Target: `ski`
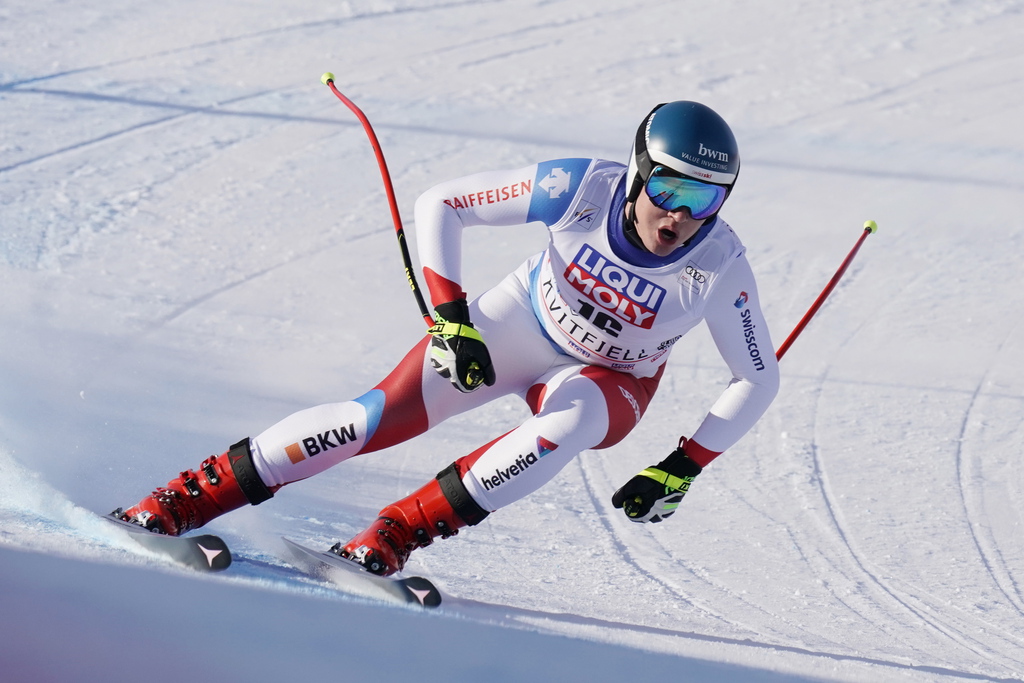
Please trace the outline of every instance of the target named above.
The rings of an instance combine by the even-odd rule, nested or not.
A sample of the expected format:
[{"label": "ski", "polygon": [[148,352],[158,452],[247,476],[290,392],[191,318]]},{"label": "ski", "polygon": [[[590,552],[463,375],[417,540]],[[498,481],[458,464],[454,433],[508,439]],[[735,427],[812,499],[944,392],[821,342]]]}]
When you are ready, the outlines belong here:
[{"label": "ski", "polygon": [[192,569],[205,572],[218,572],[228,568],[232,561],[230,550],[221,538],[208,534],[192,536],[172,536],[150,531],[139,525],[120,519],[118,510],[102,517],[127,532],[132,539],[144,548]]},{"label": "ski", "polygon": [[383,577],[370,573],[354,562],[341,557],[337,554],[310,549],[287,538],[281,537],[287,547],[302,570],[314,577],[331,583],[345,591],[364,596],[404,604],[413,604],[428,608],[440,606],[442,598],[440,592],[428,579],[416,576],[401,578]]}]

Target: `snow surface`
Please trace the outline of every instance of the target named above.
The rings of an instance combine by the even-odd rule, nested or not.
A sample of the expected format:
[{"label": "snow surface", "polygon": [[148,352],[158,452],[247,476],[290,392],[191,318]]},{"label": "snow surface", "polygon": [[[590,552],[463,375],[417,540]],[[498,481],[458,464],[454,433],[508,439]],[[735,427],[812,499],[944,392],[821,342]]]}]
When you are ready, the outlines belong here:
[{"label": "snow surface", "polygon": [[[1024,242],[1024,3],[1019,0],[808,1],[412,0],[170,2],[4,0],[0,13],[0,676],[5,681],[164,680],[277,680],[317,676],[402,681],[798,680],[899,681],[1024,680],[1024,339],[1020,256]],[[724,214],[747,244],[777,345],[798,321],[871,218],[880,224],[825,307],[783,361],[783,392],[756,428],[701,476],[676,517],[658,526],[632,525],[609,505],[611,491],[694,429],[728,377],[703,327],[678,345],[659,396],[640,429],[613,450],[586,453],[541,491],[457,537],[414,554],[409,570],[432,577],[451,599],[430,615],[346,596],[302,577],[286,563],[280,535],[318,546],[351,536],[381,508],[524,417],[517,400],[499,402],[386,452],[354,460],[209,525],[236,549],[237,561],[224,575],[199,577],[144,555],[88,511],[107,512],[299,408],[358,395],[381,378],[423,332],[404,278],[372,153],[356,120],[318,81],[327,69],[376,124],[407,221],[416,195],[444,178],[571,155],[625,159],[635,126],[654,103],[681,98],[703,100],[732,122],[743,151],[743,173]],[[541,228],[471,232],[466,244],[468,288],[476,294],[544,244]]]}]

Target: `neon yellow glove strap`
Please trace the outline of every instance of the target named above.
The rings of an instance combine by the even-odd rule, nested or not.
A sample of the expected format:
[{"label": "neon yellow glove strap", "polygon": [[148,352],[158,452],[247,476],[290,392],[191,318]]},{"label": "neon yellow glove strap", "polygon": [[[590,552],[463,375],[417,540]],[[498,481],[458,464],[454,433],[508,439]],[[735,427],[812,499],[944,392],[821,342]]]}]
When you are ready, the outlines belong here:
[{"label": "neon yellow glove strap", "polygon": [[685,494],[694,480],[694,476],[681,477],[677,477],[657,468],[650,467],[639,473],[666,486],[667,490],[672,490],[679,491]]},{"label": "neon yellow glove strap", "polygon": [[439,319],[429,330],[429,334],[445,338],[456,337],[461,337],[473,339],[483,343],[483,339],[479,332],[473,327],[469,325],[448,322]]}]

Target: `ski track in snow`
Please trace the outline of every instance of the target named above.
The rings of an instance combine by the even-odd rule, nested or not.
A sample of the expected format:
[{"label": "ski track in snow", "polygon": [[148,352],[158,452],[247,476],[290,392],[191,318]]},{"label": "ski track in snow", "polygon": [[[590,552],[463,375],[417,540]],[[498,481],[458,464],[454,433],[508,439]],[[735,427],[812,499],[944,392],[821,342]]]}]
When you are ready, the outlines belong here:
[{"label": "ski track in snow", "polygon": [[[960,499],[965,512],[966,524],[979,557],[992,581],[1009,604],[1013,605],[1018,615],[1024,617],[1024,599],[995,540],[984,538],[979,534],[978,530],[987,526],[984,519],[985,515],[979,509],[980,503],[970,503],[973,497],[968,472],[970,466],[965,461],[964,446],[971,417],[981,394],[1008,342],[1014,338],[1020,324],[1013,326],[993,354],[992,361],[981,376],[970,398],[969,404],[964,414],[956,441],[956,468]],[[1019,637],[1019,645],[1024,648],[1024,637]]]},{"label": "ski track in snow", "polygon": [[[608,517],[607,504],[597,495],[590,476],[587,471],[581,464],[580,458],[576,458],[573,464],[583,482],[591,502],[595,510],[599,511],[599,521],[618,553],[634,571],[652,583],[660,586],[673,595],[680,602],[691,605],[714,620],[727,624],[735,623],[720,612],[713,609],[707,605],[698,603],[672,582],[659,576],[643,567],[629,547],[615,530],[614,525]],[[753,633],[757,632],[752,628],[742,627]]]},{"label": "ski track in snow", "polygon": [[[555,614],[534,610],[501,606],[502,610],[510,614],[541,616],[548,620],[577,624],[592,624],[614,629],[621,629],[743,647],[767,652],[782,651],[828,660],[866,663],[894,669],[928,673],[970,680],[1016,681],[1016,678],[1000,678],[943,667],[851,655],[840,651],[841,643],[835,642],[836,650],[817,650],[785,644],[786,636],[780,632],[778,641],[763,640],[764,629],[743,624],[696,602],[688,596],[684,588],[645,569],[616,532],[605,511],[599,515],[601,523],[617,550],[633,570],[651,582],[661,586],[677,600],[692,605],[715,619],[763,637],[731,638],[679,629],[651,627],[640,624],[612,621],[576,615]],[[827,493],[826,498],[836,531],[859,568],[869,581],[876,584],[898,605],[959,644],[966,647],[983,659],[988,653],[979,652],[947,629],[929,623],[928,617],[912,607],[883,582],[877,575],[865,567],[859,555],[849,542],[837,518]],[[764,616],[781,620],[791,626],[797,625],[783,617],[769,612],[712,581],[691,572],[690,576],[733,598],[746,603]],[[595,509],[604,510],[607,505],[596,495],[587,472],[583,467],[578,467],[578,474],[585,483]],[[460,598],[457,605],[487,604]],[[857,610],[836,595],[838,601],[852,610]],[[833,563],[835,571],[842,572],[842,568]],[[668,549],[661,545],[666,554]]]},{"label": "ski track in snow", "polygon": [[[815,438],[811,445],[815,481],[824,504],[828,519],[841,545],[867,581],[881,592],[883,601],[890,601],[953,643],[975,654],[981,662],[995,659],[1012,671],[1017,661],[989,643],[968,634],[975,630],[983,633],[987,627],[989,639],[993,635],[989,624],[965,614],[958,615],[965,621],[954,619],[949,609],[936,598],[909,586],[900,590],[873,568],[870,558],[857,548],[847,525],[843,520],[841,506],[830,486],[818,436],[822,400],[835,360],[870,320],[861,323],[838,346],[833,361],[825,369],[814,391],[815,397],[812,421]],[[969,416],[988,370],[986,370],[971,398],[960,427],[960,437],[957,449],[958,479],[967,520],[979,557],[996,585],[1003,590],[974,532],[970,512],[963,498],[962,479],[959,475],[963,438]],[[1019,652],[1024,645],[1024,638],[1019,634],[1004,631],[999,637],[1009,652]],[[940,262],[931,271],[920,273],[903,287],[904,291],[946,266],[946,262]],[[875,599],[882,613],[888,612],[882,602]],[[1004,595],[1016,606],[1015,601],[1003,591]]]},{"label": "ski track in snow", "polygon": [[[734,616],[728,616],[703,601],[696,601],[684,585],[668,578],[671,574],[661,577],[654,572],[644,568],[639,558],[631,551],[628,543],[622,538],[609,517],[611,514],[621,525],[620,512],[613,509],[609,510],[606,502],[597,494],[592,476],[578,459],[574,464],[595,509],[599,511],[599,520],[620,555],[633,570],[651,582],[662,587],[679,602],[691,605],[717,622],[761,637],[765,635],[764,627],[759,628],[752,623],[747,623]],[[706,585],[719,595],[725,595],[737,604],[744,604],[766,620],[778,619],[792,628],[796,625],[786,618],[769,612],[763,607],[744,597],[708,576],[692,571],[684,565],[678,568],[685,569],[689,578]],[[653,535],[645,534],[646,538],[660,548],[664,557],[670,557],[670,549]],[[630,522],[629,531],[643,533],[645,527]],[[775,634],[784,642],[786,636],[780,631]],[[733,639],[724,638],[721,642],[732,642]]]}]

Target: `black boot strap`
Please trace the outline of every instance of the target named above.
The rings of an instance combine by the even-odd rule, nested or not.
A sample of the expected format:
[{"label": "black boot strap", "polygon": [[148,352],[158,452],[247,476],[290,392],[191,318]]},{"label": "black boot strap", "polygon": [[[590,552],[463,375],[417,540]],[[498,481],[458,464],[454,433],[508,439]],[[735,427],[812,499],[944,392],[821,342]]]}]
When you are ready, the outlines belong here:
[{"label": "black boot strap", "polygon": [[456,463],[453,463],[435,476],[443,494],[455,513],[469,526],[475,526],[484,520],[490,513],[479,505],[472,497],[463,483]]},{"label": "black boot strap", "polygon": [[231,446],[228,452],[228,460],[237,483],[248,501],[252,505],[257,505],[273,497],[273,493],[264,484],[255,467],[252,456],[249,438],[246,438]]}]

